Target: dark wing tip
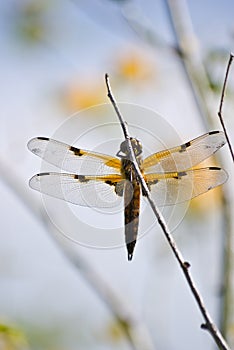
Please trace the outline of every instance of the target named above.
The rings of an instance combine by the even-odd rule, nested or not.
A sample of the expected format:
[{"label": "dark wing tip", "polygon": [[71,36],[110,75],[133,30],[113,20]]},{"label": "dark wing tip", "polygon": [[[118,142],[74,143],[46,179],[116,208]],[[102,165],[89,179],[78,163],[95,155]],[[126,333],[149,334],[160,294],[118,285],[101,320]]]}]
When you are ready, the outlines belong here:
[{"label": "dark wing tip", "polygon": [[29,186],[33,189],[35,189],[35,185],[38,181],[38,176],[39,178],[40,174],[35,174],[34,176],[29,179]]},{"label": "dark wing tip", "polygon": [[47,137],[36,137],[36,139],[46,141],[48,141],[51,140]]},{"label": "dark wing tip", "polygon": [[43,176],[48,176],[52,174],[49,172],[43,172],[45,173],[40,173],[36,174],[32,177],[30,178],[29,182],[29,186],[34,189],[39,190],[40,178]]},{"label": "dark wing tip", "polygon": [[33,152],[33,148],[35,147],[35,141],[39,141],[37,140],[44,141],[49,141],[50,139],[46,137],[35,137],[31,139],[30,139],[27,144],[28,149]]},{"label": "dark wing tip", "polygon": [[51,173],[49,172],[42,172],[44,173],[40,173],[35,175],[36,177],[45,176],[51,175]]},{"label": "dark wing tip", "polygon": [[219,133],[223,133],[221,131],[213,130],[215,131],[211,131],[207,134],[211,135]]},{"label": "dark wing tip", "polygon": [[221,170],[219,171],[223,170],[223,169],[219,167],[212,166],[208,168],[210,169],[208,170]]},{"label": "dark wing tip", "polygon": [[27,143],[27,147],[31,152],[32,149],[31,144],[34,142],[35,138],[30,139]]}]

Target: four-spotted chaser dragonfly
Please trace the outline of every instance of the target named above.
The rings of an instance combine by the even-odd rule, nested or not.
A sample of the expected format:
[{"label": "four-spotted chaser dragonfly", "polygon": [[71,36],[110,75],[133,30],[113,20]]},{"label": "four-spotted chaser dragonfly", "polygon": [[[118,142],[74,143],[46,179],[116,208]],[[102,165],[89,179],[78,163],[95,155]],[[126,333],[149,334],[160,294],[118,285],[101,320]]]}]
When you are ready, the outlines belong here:
[{"label": "four-spotted chaser dragonfly", "polygon": [[[124,200],[125,230],[125,238],[128,254],[128,260],[132,259],[133,253],[137,238],[138,230],[141,191],[141,187],[130,159],[126,141],[122,142],[116,158],[108,155],[80,149],[55,140],[44,137],[37,137],[29,141],[28,146],[29,150],[49,163],[72,173],[46,172],[35,175],[29,180],[30,187],[48,195],[82,206],[105,208],[115,207],[117,198]],[[211,167],[193,168],[209,157],[225,144],[226,140],[223,131],[212,131],[179,146],[161,151],[142,159],[142,144],[136,139],[131,137],[131,142],[139,167],[151,193],[152,198],[157,206],[166,206],[187,201],[224,183],[228,177],[227,173],[219,167]]]}]

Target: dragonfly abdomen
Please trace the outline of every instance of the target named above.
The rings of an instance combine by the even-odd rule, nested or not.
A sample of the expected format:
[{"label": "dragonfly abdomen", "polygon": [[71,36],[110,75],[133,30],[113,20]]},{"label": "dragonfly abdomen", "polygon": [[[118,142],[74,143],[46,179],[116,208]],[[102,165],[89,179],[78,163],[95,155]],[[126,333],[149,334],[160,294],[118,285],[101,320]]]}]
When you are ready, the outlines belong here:
[{"label": "dragonfly abdomen", "polygon": [[128,254],[128,260],[132,260],[133,253],[137,238],[139,222],[140,200],[140,187],[139,182],[135,180],[131,182],[127,181],[125,185],[124,197],[125,207],[125,240],[127,248]]}]

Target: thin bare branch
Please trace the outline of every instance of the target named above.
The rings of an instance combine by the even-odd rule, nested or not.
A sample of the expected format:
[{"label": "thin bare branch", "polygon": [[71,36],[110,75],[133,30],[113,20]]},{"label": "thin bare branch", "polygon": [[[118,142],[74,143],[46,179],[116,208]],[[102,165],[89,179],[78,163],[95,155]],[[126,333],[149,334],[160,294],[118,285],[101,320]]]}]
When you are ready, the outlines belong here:
[{"label": "thin bare branch", "polygon": [[134,153],[132,147],[130,140],[130,136],[128,130],[127,125],[122,116],[116,102],[114,97],[111,91],[108,74],[106,74],[105,79],[107,87],[108,94],[107,94],[119,119],[126,140],[128,145],[128,150],[130,154],[130,158],[132,162],[137,176],[142,187],[142,191],[147,198],[151,207],[166,238],[183,272],[187,282],[194,297],[205,321],[205,323],[201,325],[202,328],[208,330],[219,348],[223,350],[230,350],[230,349],[222,335],[214,323],[206,308],[200,293],[197,288],[193,279],[190,273],[190,262],[185,261],[172,236],[166,223],[164,218],[155,204],[151,197],[150,192],[140,170]]},{"label": "thin bare branch", "polygon": [[[223,296],[221,305],[222,309],[220,323],[223,334],[230,334],[232,307],[229,305],[232,305],[233,290],[232,275],[232,264],[233,256],[232,243],[233,237],[230,216],[226,214],[228,214],[228,207],[224,211],[224,219],[226,230],[225,229],[226,234],[223,246],[223,277],[222,296]],[[231,154],[233,161],[233,150],[228,136],[223,118],[223,106],[228,76],[230,71],[231,65],[233,61],[234,56],[231,52],[228,63],[226,71],[222,90],[218,115],[226,137]],[[223,202],[224,208],[228,206],[231,207],[231,204],[224,198]]]},{"label": "thin bare branch", "polygon": [[168,48],[168,43],[156,33],[153,25],[149,19],[144,13],[138,3],[134,1],[125,1],[119,4],[123,17],[132,30],[145,42],[155,47],[160,48],[160,50],[173,50],[175,53],[175,47],[169,46]]},{"label": "thin bare branch", "polygon": [[[194,32],[190,14],[187,4],[185,0],[165,0],[166,7],[177,47],[177,51],[181,53],[180,58],[184,72],[189,82],[190,87],[204,124],[209,129],[213,127],[214,121],[214,112],[211,108],[210,103],[213,94],[211,90],[206,70],[203,63],[199,46],[199,42]],[[223,190],[221,191],[222,207],[223,257],[223,270],[220,277],[221,285],[222,290],[226,291],[231,288],[231,272],[229,258],[232,253],[230,242],[233,236],[233,229],[232,218],[233,216],[231,212],[232,205],[229,198]],[[229,302],[230,300],[229,293],[224,293],[222,297],[222,309],[220,315],[220,327],[225,337],[227,337],[227,319],[230,320],[230,316],[231,310]]]},{"label": "thin bare branch", "polygon": [[129,137],[127,125],[125,121],[123,119],[119,109],[113,95],[111,91],[111,88],[109,82],[109,77],[107,73],[105,75],[105,80],[107,88],[107,95],[111,102],[114,108],[120,122],[124,135],[125,139],[129,140],[129,145],[131,149],[130,135]]},{"label": "thin bare branch", "polygon": [[74,249],[74,244],[64,237],[59,231],[56,226],[52,224],[48,217],[47,213],[40,200],[36,200],[29,188],[20,178],[15,176],[15,168],[0,154],[0,171],[1,179],[13,192],[26,207],[44,227],[46,231],[56,244],[60,250],[72,265],[83,277],[90,285],[110,311],[122,330],[123,334],[126,338],[132,350],[151,350],[155,349],[148,331],[139,318],[120,295],[100,276],[97,271],[77,249]]},{"label": "thin bare branch", "polygon": [[230,55],[229,60],[228,62],[224,80],[221,96],[220,104],[218,114],[222,127],[226,137],[229,148],[232,157],[233,163],[234,161],[234,155],[230,140],[228,136],[226,128],[223,117],[223,107],[225,94],[227,82],[228,77],[231,66],[234,56],[231,52]]},{"label": "thin bare branch", "polygon": [[166,0],[164,1],[168,15],[169,21],[171,26],[180,60],[185,76],[186,77],[202,122],[207,129],[212,122],[213,112],[208,104],[208,101],[212,95],[212,91],[211,91],[208,77],[198,47],[198,41],[193,29],[193,27],[187,4],[185,0]]},{"label": "thin bare branch", "polygon": [[222,251],[221,262],[222,260],[222,268],[221,272],[222,282],[220,290],[222,298],[221,299],[220,308],[219,323],[222,334],[228,339],[231,332],[232,335],[232,316],[233,294],[233,282],[232,284],[233,276],[233,240],[233,230],[232,223],[230,219],[230,211],[232,210],[232,206],[230,209],[230,204],[224,196],[222,202],[222,206],[224,206],[223,215],[223,225],[224,223],[223,231],[225,234],[222,243],[223,244]]}]

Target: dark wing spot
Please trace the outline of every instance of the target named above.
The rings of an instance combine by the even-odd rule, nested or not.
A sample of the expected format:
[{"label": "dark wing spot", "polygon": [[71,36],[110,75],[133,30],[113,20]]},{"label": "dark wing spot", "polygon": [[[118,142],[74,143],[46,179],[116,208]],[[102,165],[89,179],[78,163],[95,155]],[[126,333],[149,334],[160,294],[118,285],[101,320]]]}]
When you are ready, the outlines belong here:
[{"label": "dark wing spot", "polygon": [[115,185],[114,186],[116,185],[116,182],[112,182],[111,180],[106,180],[105,183],[111,186]]},{"label": "dark wing spot", "polygon": [[178,176],[179,178],[187,175],[187,173],[183,171],[184,172],[178,172]]},{"label": "dark wing spot", "polygon": [[190,141],[186,143],[181,145],[180,148],[179,152],[182,152],[186,151],[187,148],[191,146],[191,142]]},{"label": "dark wing spot", "polygon": [[85,175],[74,175],[74,179],[77,179],[81,182],[87,182],[90,180],[86,178]]},{"label": "dark wing spot", "polygon": [[177,176],[173,176],[174,179],[182,179],[180,178],[187,175],[187,173],[183,171],[184,172],[179,172],[178,171]]},{"label": "dark wing spot", "polygon": [[82,156],[84,154],[81,149],[76,148],[72,146],[70,146],[69,150],[75,154],[77,156]]}]

